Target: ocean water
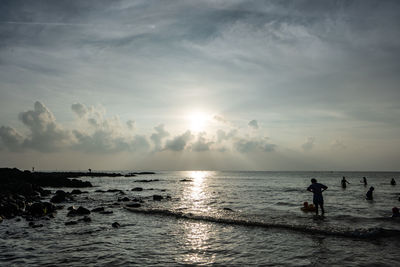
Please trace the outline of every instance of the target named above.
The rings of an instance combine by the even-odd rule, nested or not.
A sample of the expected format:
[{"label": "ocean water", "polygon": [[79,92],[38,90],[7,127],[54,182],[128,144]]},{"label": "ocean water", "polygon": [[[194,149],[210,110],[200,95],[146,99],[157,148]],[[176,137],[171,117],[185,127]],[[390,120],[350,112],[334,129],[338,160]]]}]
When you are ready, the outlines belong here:
[{"label": "ocean water", "polygon": [[[133,177],[82,177],[92,183],[95,187],[86,189],[89,193],[76,196],[74,200],[64,203],[65,208],[59,211],[54,219],[35,222],[45,225],[40,228],[30,228],[25,220],[4,220],[0,225],[0,266],[180,266],[185,265],[252,266],[400,266],[400,218],[390,218],[392,206],[400,207],[400,173],[379,172],[230,172],[199,171],[169,172],[161,171],[156,174]],[[312,202],[312,193],[306,191],[312,177],[329,187],[324,196],[326,212],[324,218],[313,213],[305,213],[300,210],[304,201]],[[91,223],[80,222],[76,225],[65,226],[64,222],[72,220],[66,216],[68,207],[73,205],[89,208],[104,207],[108,210],[113,210],[113,214],[90,213]],[[141,208],[126,208],[124,204],[131,202],[117,202],[122,197],[143,199]],[[367,201],[364,196],[370,186],[375,186],[374,201]],[[340,182],[342,175],[350,182],[346,189],[341,189]],[[124,190],[125,195],[115,192],[95,192],[110,189]],[[360,181],[363,176],[367,177],[369,186],[364,186]],[[390,185],[390,178],[395,178],[399,183],[396,187]],[[154,194],[164,196],[162,201],[153,201]],[[114,228],[110,225],[117,221],[122,227]],[[144,191],[130,191],[136,187],[142,187]],[[145,182],[139,180],[154,180]]]}]

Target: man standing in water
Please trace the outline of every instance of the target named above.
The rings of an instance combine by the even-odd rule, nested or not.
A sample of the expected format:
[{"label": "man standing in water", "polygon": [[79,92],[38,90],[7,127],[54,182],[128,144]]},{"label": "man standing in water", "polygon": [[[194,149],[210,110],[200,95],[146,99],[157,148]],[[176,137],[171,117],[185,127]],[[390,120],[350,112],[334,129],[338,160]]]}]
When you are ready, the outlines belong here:
[{"label": "man standing in water", "polygon": [[307,190],[313,193],[313,202],[316,208],[316,215],[318,215],[318,206],[320,206],[321,207],[322,215],[324,214],[323,199],[322,192],[326,190],[327,190],[328,187],[322,184],[316,182],[318,181],[314,178],[312,179],[311,180],[312,184],[307,188]]}]

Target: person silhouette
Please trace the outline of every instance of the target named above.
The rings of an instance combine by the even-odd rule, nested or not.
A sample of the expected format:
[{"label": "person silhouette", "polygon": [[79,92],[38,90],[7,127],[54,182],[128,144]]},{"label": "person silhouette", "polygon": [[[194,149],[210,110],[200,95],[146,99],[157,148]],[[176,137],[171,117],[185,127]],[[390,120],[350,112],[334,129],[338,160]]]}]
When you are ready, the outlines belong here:
[{"label": "person silhouette", "polygon": [[343,175],[342,181],[341,179],[341,184],[342,188],[346,188],[346,183],[349,184],[350,184]]},{"label": "person silhouette", "polygon": [[373,200],[373,195],[374,187],[371,186],[367,193],[366,194],[366,199],[369,200]]},{"label": "person silhouette", "polygon": [[325,213],[324,208],[324,202],[322,194],[323,191],[327,190],[328,187],[327,186],[320,183],[317,183],[317,180],[314,178],[312,178],[311,181],[312,184],[307,188],[307,191],[309,191],[313,193],[313,202],[315,206],[316,215],[318,215],[318,206],[322,207],[321,208],[322,215]]},{"label": "person silhouette", "polygon": [[396,185],[396,182],[394,178],[392,178],[390,183],[392,184],[390,185]]},{"label": "person silhouette", "polygon": [[363,180],[361,181],[364,185],[365,186],[368,184],[367,181],[366,177],[363,177]]}]

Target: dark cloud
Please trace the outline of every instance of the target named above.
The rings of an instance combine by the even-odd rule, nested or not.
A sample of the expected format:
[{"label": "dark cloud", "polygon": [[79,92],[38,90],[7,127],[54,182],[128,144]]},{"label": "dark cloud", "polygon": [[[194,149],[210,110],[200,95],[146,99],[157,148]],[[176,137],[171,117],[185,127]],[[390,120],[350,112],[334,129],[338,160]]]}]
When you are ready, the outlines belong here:
[{"label": "dark cloud", "polygon": [[19,151],[23,148],[21,146],[24,140],[23,136],[20,134],[13,128],[6,126],[1,126],[0,129],[0,139],[5,147],[9,149],[11,151]]},{"label": "dark cloud", "polygon": [[252,120],[248,123],[248,127],[249,126],[254,129],[258,129],[259,127],[257,120]]},{"label": "dark cloud", "polygon": [[195,142],[191,144],[191,150],[194,151],[198,152],[205,151],[209,151],[210,149],[210,147],[214,142],[206,140],[206,139],[204,136],[204,134],[199,134],[196,141]]},{"label": "dark cloud", "polygon": [[133,120],[128,120],[126,123],[128,128],[131,130],[134,130],[135,128],[135,121]]},{"label": "dark cloud", "polygon": [[238,152],[242,153],[261,152],[272,152],[276,150],[277,145],[268,143],[264,140],[251,140],[243,139],[244,138],[237,140],[234,144],[234,146]]},{"label": "dark cloud", "polygon": [[174,138],[170,140],[167,140],[164,148],[165,150],[180,151],[184,150],[189,141],[193,138],[193,136],[190,131],[187,131],[181,135],[177,136]]},{"label": "dark cloud", "polygon": [[74,113],[78,115],[79,118],[81,118],[85,116],[88,112],[88,110],[86,106],[82,104],[78,103],[76,103],[72,105],[71,106],[72,111],[74,111]]}]

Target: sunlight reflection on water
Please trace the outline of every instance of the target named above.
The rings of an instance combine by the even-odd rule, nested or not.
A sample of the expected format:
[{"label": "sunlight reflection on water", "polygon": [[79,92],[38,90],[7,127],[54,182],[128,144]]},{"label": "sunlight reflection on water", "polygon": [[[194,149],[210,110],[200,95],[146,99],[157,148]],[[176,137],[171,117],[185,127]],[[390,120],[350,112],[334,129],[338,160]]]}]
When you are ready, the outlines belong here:
[{"label": "sunlight reflection on water", "polygon": [[211,231],[211,225],[203,223],[198,223],[188,222],[183,225],[184,231],[185,245],[191,248],[185,256],[183,260],[186,263],[194,263],[209,264],[214,262],[214,255],[207,255],[207,251],[209,244],[210,235],[214,232]]}]

